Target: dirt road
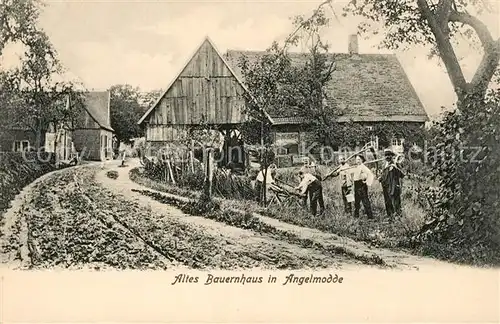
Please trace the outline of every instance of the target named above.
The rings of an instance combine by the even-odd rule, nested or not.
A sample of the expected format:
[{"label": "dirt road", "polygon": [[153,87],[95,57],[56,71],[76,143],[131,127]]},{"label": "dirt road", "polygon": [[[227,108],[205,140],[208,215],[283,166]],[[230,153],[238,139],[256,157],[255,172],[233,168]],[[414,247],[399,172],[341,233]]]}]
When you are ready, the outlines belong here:
[{"label": "dirt road", "polygon": [[128,180],[128,168],[116,168],[121,173],[117,180],[108,179],[105,174],[109,167],[86,166],[74,169],[66,169],[46,176],[36,181],[25,189],[5,216],[5,221],[2,227],[2,264],[7,267],[35,269],[39,268],[148,269],[165,269],[181,267],[212,269],[260,268],[265,269],[339,268],[344,265],[360,263],[360,261],[310,248],[304,248],[271,237],[225,225],[205,218],[186,215],[175,208],[155,202],[130,190],[138,187]]},{"label": "dirt road", "polygon": [[[445,263],[382,249],[373,248],[347,238],[285,223],[268,217],[258,216],[260,221],[278,230],[282,235],[278,237],[248,229],[242,229],[209,219],[185,214],[178,209],[132,191],[143,187],[131,181],[128,176],[130,169],[138,165],[138,161],[131,159],[126,167],[118,167],[118,162],[107,163],[103,166],[85,166],[58,171],[44,176],[27,187],[15,200],[12,207],[4,216],[1,238],[2,244],[1,260],[4,267],[17,268],[167,269],[181,267],[207,269],[261,268],[266,269],[349,268],[384,266],[399,269],[416,269],[424,267],[454,267]],[[118,179],[112,179],[105,175],[110,170],[118,171]],[[383,261],[378,266],[368,261],[375,257]],[[302,240],[313,244],[304,245]]]}]

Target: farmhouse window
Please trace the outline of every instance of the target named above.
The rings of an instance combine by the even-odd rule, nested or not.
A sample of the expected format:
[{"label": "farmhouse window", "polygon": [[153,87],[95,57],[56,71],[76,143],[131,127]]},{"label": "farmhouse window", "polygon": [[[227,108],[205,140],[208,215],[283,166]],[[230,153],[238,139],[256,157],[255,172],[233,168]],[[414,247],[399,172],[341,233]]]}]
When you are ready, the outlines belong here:
[{"label": "farmhouse window", "polygon": [[403,141],[403,139],[393,138],[391,141],[391,145],[394,146],[402,146],[403,144],[404,139]]},{"label": "farmhouse window", "polygon": [[20,152],[24,151],[29,150],[30,145],[29,141],[25,140],[21,140],[23,141],[14,141],[13,144],[13,152]]},{"label": "farmhouse window", "polygon": [[287,154],[298,154],[299,152],[299,145],[297,144],[292,144],[287,147]]}]

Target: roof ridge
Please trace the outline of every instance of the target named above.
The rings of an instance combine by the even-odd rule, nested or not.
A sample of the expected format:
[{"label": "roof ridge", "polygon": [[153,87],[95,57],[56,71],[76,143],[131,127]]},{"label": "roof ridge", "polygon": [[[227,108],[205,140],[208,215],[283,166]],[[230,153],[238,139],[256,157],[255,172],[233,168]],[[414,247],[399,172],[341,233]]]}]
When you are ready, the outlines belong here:
[{"label": "roof ridge", "polygon": [[[343,55],[355,57],[356,56],[382,56],[397,57],[397,53],[361,53],[351,54],[347,52],[328,52],[324,54],[335,55]],[[225,54],[234,53],[254,53],[256,54],[267,53],[270,51],[266,50],[243,50],[231,49],[227,49]],[[286,53],[295,54],[310,55],[310,52],[289,51]]]}]

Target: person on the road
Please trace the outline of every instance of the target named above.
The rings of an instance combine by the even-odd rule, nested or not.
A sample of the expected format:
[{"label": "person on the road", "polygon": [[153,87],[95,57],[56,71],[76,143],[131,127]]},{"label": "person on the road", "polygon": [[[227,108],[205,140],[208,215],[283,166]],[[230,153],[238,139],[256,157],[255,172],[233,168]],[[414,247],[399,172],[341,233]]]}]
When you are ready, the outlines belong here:
[{"label": "person on the road", "polygon": [[354,217],[359,219],[359,212],[361,203],[363,204],[364,210],[366,214],[368,219],[373,219],[373,215],[370,201],[368,195],[368,188],[373,182],[374,176],[370,169],[364,165],[365,159],[364,155],[358,155],[356,158],[356,166],[353,171],[354,191],[355,200],[354,203]]},{"label": "person on the road", "polygon": [[388,149],[384,150],[384,154],[386,161],[379,180],[382,186],[386,210],[389,220],[393,220],[393,216],[401,216],[401,191],[402,185],[401,180],[405,175],[395,160],[395,153]]},{"label": "person on the road", "polygon": [[319,215],[323,214],[325,208],[324,203],[321,181],[315,176],[306,169],[301,169],[299,172],[299,176],[301,180],[299,184],[295,189],[299,191],[300,194],[307,197],[307,193],[309,195],[310,207],[311,212],[314,216],[318,216],[318,204],[320,209],[319,211]]}]

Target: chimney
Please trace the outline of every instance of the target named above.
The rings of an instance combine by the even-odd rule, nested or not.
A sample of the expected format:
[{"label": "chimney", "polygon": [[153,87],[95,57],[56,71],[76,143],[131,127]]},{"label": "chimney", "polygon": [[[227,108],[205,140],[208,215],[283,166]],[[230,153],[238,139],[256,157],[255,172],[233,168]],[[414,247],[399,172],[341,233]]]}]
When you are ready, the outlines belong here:
[{"label": "chimney", "polygon": [[348,44],[348,50],[349,54],[357,54],[359,53],[358,42],[358,38],[357,34],[351,34],[353,35],[349,35]]}]

